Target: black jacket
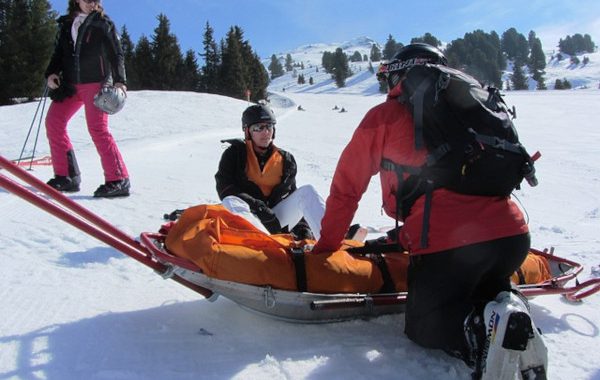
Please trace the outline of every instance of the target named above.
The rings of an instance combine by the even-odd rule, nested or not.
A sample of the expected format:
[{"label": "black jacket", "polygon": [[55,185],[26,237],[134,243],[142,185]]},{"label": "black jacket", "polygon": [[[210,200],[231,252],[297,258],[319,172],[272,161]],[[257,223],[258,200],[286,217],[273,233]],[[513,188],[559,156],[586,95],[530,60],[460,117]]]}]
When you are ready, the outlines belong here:
[{"label": "black jacket", "polygon": [[249,180],[246,174],[247,152],[245,142],[240,139],[233,139],[223,141],[231,144],[222,155],[218,170],[215,176],[218,195],[221,200],[227,196],[232,195],[238,196],[249,204],[253,212],[255,211],[254,205],[255,201],[260,201],[265,203],[267,207],[271,208],[278,204],[280,201],[296,190],[296,183],[295,179],[297,171],[297,166],[294,158],[292,154],[279,148],[277,148],[283,159],[283,170],[281,183],[274,187],[269,197],[265,197],[259,187],[253,182]]},{"label": "black jacket", "polygon": [[284,150],[277,148],[283,159],[283,170],[281,183],[274,187],[270,195],[265,197],[259,187],[253,182],[249,180],[246,174],[247,152],[245,142],[240,139],[222,140],[231,144],[224,152],[220,161],[218,171],[215,176],[218,195],[221,200],[227,196],[233,195],[242,199],[249,205],[251,210],[263,223],[272,234],[282,232],[277,220],[273,225],[274,214],[269,210],[297,189],[296,182],[297,165],[292,154]]},{"label": "black jacket", "polygon": [[62,16],[58,19],[59,29],[56,39],[55,49],[45,74],[46,78],[51,74],[62,75],[62,80],[71,84],[103,82],[108,83],[126,83],[126,79],[123,50],[114,24],[107,16],[103,16],[97,12],[92,12],[80,26],[76,43],[74,43],[71,34],[73,19],[68,16]]}]

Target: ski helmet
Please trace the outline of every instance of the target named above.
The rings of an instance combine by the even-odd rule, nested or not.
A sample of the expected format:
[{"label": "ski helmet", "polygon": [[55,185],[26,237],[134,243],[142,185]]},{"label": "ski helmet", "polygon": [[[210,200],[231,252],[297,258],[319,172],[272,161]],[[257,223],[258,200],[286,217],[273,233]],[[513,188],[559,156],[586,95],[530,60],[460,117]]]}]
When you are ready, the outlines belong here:
[{"label": "ski helmet", "polygon": [[94,105],[98,108],[107,113],[112,115],[118,112],[123,108],[125,104],[126,94],[123,89],[117,87],[111,86],[104,86],[99,93],[94,96]]},{"label": "ski helmet", "polygon": [[267,123],[276,124],[276,119],[274,114],[272,110],[267,105],[263,104],[256,104],[251,106],[250,106],[243,112],[242,119],[242,127],[246,128],[254,124],[261,123]]},{"label": "ski helmet", "polygon": [[443,53],[438,48],[428,44],[422,43],[414,43],[405,46],[398,50],[392,59],[388,62],[381,65],[377,73],[378,79],[387,81],[388,87],[391,91],[400,81],[404,73],[411,67],[417,65],[434,64],[447,65],[447,60]]}]

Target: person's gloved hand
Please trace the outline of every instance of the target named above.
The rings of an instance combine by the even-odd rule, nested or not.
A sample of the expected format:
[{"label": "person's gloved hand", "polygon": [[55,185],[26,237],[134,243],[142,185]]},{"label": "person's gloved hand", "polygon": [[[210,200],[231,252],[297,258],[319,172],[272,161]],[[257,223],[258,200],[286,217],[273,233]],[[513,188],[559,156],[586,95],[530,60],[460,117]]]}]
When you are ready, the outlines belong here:
[{"label": "person's gloved hand", "polygon": [[267,229],[269,233],[273,234],[280,233],[282,228],[279,221],[276,216],[271,209],[265,205],[263,201],[262,204],[258,205],[255,212],[257,217],[259,218],[261,222]]}]

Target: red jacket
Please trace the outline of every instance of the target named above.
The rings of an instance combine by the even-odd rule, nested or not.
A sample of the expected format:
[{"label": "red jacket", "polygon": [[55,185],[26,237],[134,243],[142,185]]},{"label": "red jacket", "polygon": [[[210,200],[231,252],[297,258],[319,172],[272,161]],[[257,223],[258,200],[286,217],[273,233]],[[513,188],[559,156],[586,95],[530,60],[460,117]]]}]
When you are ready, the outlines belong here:
[{"label": "red jacket", "polygon": [[[394,171],[379,170],[383,157],[399,164],[419,166],[423,163],[426,154],[424,150],[416,151],[414,147],[414,131],[412,118],[408,109],[391,96],[385,102],[372,108],[365,116],[356,130],[351,140],[342,153],[335,172],[326,204],[326,210],[321,226],[321,237],[312,251],[316,253],[338,250],[352,220],[362,195],[366,191],[371,177],[379,172],[382,188],[383,208],[390,217],[395,218],[396,203],[395,192],[398,182]],[[444,189],[437,189],[433,193],[428,239],[428,245],[425,249],[420,247],[423,212],[424,196],[420,197],[411,208],[411,213],[404,221],[400,235],[400,243],[412,254],[426,254],[528,232],[528,227],[518,206],[508,197],[490,197],[463,195]]]}]

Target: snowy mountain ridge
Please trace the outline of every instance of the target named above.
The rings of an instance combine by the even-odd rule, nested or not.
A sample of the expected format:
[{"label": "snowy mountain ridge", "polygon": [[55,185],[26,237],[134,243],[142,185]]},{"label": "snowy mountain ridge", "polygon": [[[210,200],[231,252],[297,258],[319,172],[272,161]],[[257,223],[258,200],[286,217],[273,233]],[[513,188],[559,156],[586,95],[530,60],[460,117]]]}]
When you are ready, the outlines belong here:
[{"label": "snowy mountain ridge", "polygon": [[[377,44],[379,48],[383,50],[383,46],[368,36],[362,36],[342,43],[316,43],[304,45],[283,53],[275,54],[283,65],[285,58],[288,53],[295,64],[304,66],[304,70],[298,67],[273,80],[269,87],[269,91],[289,91],[305,93],[338,93],[364,95],[379,95],[379,87],[374,74],[368,72],[369,62],[349,62],[354,75],[348,78],[345,87],[341,88],[337,87],[329,74],[325,73],[321,66],[323,53],[327,51],[333,52],[340,47],[349,57],[357,51],[363,56],[369,57],[372,45]],[[555,51],[547,50],[546,55],[545,83],[548,89],[553,89],[555,81],[566,79],[571,83],[573,89],[588,88],[598,89],[600,85],[600,51],[578,55],[578,59],[582,62],[585,56],[589,59],[589,63],[571,64],[571,57],[563,53],[563,59],[557,60]],[[510,64],[503,74],[503,83],[507,80],[513,72]],[[305,76],[306,84],[297,85],[297,77],[301,74]],[[370,63],[376,71],[380,62]],[[263,60],[266,68],[270,63],[270,58]],[[530,84],[530,90],[535,90],[535,82]],[[309,77],[313,77],[313,84],[309,85]]]}]

